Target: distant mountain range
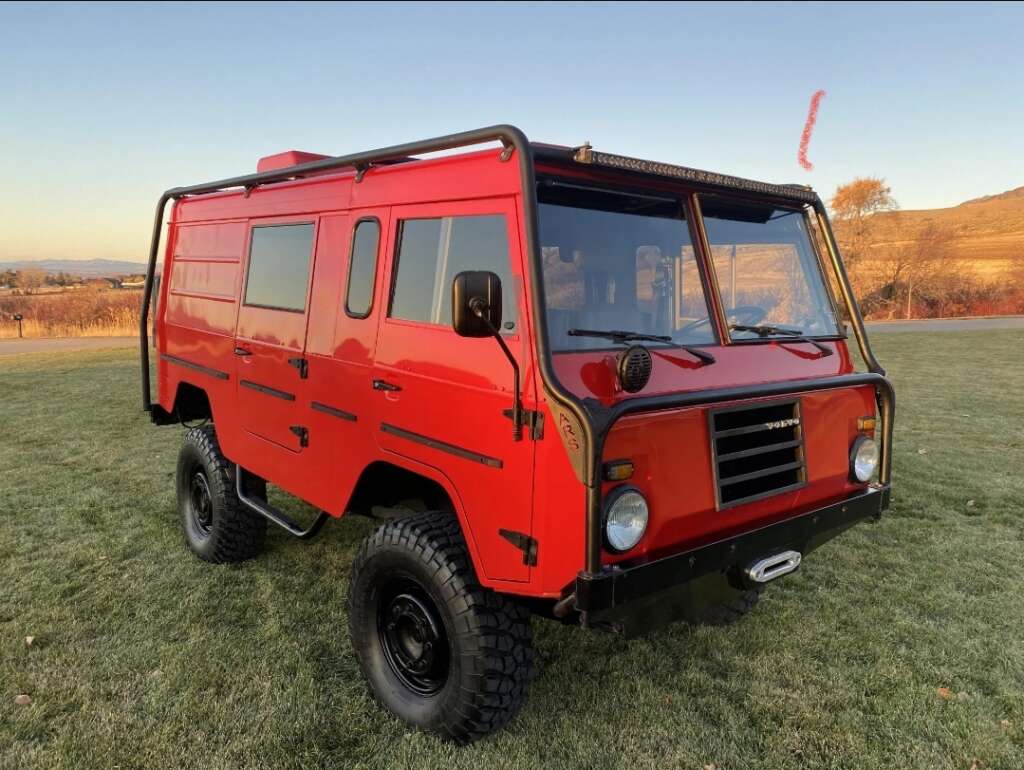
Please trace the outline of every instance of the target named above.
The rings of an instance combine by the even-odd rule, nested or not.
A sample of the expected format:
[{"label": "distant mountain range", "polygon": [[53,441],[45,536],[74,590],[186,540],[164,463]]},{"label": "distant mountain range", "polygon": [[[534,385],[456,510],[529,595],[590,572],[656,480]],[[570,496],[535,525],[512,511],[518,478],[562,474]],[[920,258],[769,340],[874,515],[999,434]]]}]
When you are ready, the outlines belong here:
[{"label": "distant mountain range", "polygon": [[26,260],[7,262],[0,262],[0,272],[8,270],[15,270],[38,269],[50,274],[54,274],[62,272],[72,275],[86,278],[105,277],[146,274],[146,264],[138,262],[102,259],[82,260],[58,259],[47,259],[45,260]]}]

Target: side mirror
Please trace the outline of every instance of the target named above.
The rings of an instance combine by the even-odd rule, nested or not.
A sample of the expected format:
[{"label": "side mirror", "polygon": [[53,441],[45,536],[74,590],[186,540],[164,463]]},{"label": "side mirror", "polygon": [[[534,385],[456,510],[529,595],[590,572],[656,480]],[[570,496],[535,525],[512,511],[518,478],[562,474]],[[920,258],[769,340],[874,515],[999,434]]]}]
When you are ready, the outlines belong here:
[{"label": "side mirror", "polygon": [[465,271],[457,274],[453,280],[451,308],[452,312],[452,325],[456,333],[461,336],[474,338],[495,336],[501,327],[502,319],[502,291],[500,278],[494,273],[489,271]]}]

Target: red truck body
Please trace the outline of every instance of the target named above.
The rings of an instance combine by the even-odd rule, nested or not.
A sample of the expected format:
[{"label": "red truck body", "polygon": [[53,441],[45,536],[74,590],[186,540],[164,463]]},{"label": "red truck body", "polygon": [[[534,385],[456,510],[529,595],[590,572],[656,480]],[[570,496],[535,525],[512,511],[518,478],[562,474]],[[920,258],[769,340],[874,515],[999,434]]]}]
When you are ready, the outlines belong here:
[{"label": "red truck body", "polygon": [[[523,406],[541,415],[543,439],[514,441],[507,416],[512,384],[508,364],[493,340],[459,338],[448,323],[426,323],[388,317],[398,235],[404,220],[493,214],[504,221],[518,319],[529,319],[544,310],[533,305],[526,247],[524,192],[518,165],[500,160],[501,149],[375,167],[367,173],[343,169],[249,189],[195,195],[177,200],[170,218],[156,323],[158,406],[171,416],[184,386],[205,392],[224,454],[239,465],[336,517],[347,512],[360,480],[382,465],[399,467],[440,485],[459,518],[481,583],[498,591],[559,599],[584,567],[586,489],[573,469],[558,429],[560,417],[543,394],[531,322],[506,339],[521,368]],[[721,511],[717,503],[706,407],[684,407],[628,416],[611,428],[602,459],[631,458],[637,467],[633,479],[650,500],[652,515],[644,540],[627,554],[603,553],[603,563],[650,558],[685,550],[791,517],[866,488],[849,476],[849,447],[859,433],[858,420],[875,415],[875,388],[864,385],[811,392],[801,398],[807,476],[800,488]],[[655,396],[840,376],[854,371],[844,338],[823,342],[836,353],[824,358],[800,343],[777,340],[758,346],[719,343],[708,347],[717,365],[698,368],[684,352],[656,349],[650,379],[640,396]],[[312,228],[306,299],[301,310],[273,308],[242,302],[252,237],[258,228],[302,223]],[[609,407],[631,396],[616,384],[614,351],[598,350],[554,354],[554,369],[566,390]],[[366,314],[347,313],[345,296],[356,224],[369,221],[380,225],[372,303]],[[538,556],[532,566],[500,530],[522,533],[535,541]],[[326,156],[286,153],[260,162],[261,171],[274,170],[274,159],[309,162]],[[577,179],[622,181],[612,173],[570,169]],[[687,185],[659,185],[687,194]],[[549,170],[538,160],[536,174]]]}]

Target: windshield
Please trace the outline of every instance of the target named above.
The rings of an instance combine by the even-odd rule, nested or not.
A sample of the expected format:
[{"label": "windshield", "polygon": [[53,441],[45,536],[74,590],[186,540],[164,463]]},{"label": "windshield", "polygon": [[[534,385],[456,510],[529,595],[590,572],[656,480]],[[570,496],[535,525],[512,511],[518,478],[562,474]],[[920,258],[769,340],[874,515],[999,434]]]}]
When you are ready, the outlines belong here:
[{"label": "windshield", "polygon": [[811,243],[803,211],[714,196],[700,196],[701,211],[711,253],[715,275],[733,339],[742,340],[797,333],[807,336],[836,336],[840,333],[818,261]]},{"label": "windshield", "polygon": [[715,342],[683,203],[676,197],[612,191],[547,180],[539,186],[539,220],[548,328],[553,352],[615,347],[614,343],[599,337],[569,335],[570,330],[620,331],[667,336],[677,343],[696,345]]}]

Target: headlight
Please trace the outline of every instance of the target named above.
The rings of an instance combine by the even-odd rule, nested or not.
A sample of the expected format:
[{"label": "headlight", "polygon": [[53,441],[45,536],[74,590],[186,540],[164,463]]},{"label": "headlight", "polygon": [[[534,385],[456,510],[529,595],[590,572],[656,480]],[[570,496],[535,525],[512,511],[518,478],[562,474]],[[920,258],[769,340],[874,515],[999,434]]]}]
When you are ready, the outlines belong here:
[{"label": "headlight", "polygon": [[851,474],[858,482],[869,482],[877,467],[879,458],[879,451],[876,443],[873,439],[866,437],[860,437],[855,441],[851,450]]},{"label": "headlight", "polygon": [[621,553],[634,547],[641,539],[648,523],[649,511],[646,499],[636,488],[623,486],[612,491],[607,498],[605,510],[605,539],[607,547],[614,552]]}]

